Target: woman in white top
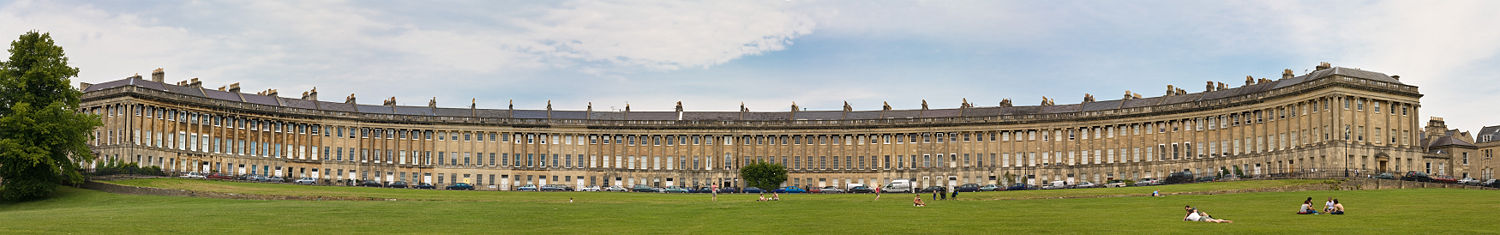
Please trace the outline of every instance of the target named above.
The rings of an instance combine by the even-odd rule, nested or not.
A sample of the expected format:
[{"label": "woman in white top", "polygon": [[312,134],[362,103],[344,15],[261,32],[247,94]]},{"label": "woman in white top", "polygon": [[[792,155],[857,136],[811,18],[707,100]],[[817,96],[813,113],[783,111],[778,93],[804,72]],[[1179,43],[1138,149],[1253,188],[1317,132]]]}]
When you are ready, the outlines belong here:
[{"label": "woman in white top", "polygon": [[1189,213],[1184,217],[1184,221],[1202,222],[1223,223],[1233,223],[1233,220],[1227,220],[1217,219],[1210,217],[1207,213],[1199,211],[1189,205],[1190,206],[1185,206],[1185,210]]}]

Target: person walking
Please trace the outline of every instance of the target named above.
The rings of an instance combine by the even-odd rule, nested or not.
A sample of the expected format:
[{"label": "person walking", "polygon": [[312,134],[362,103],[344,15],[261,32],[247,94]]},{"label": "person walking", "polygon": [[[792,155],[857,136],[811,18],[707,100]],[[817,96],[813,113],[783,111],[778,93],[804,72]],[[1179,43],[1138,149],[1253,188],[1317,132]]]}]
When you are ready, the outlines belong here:
[{"label": "person walking", "polygon": [[951,194],[951,198],[952,200],[956,200],[958,195],[959,191],[955,189]]},{"label": "person walking", "polygon": [[718,184],[711,184],[711,187],[712,201],[715,202],[717,201],[718,188]]},{"label": "person walking", "polygon": [[877,184],[874,191],[876,196],[874,201],[878,201],[880,197],[881,190],[881,186]]}]

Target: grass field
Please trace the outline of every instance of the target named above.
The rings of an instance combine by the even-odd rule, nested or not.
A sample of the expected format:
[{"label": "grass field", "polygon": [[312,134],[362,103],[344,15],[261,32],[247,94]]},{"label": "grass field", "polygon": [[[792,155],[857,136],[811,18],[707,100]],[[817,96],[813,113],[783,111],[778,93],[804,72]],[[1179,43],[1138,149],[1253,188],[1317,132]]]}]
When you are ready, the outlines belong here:
[{"label": "grass field", "polygon": [[[785,195],[779,202],[753,202],[755,195],[720,195],[720,202],[710,202],[706,194],[676,194],[571,192],[566,193],[441,191],[338,187],[325,187],[167,179],[117,181],[121,184],[209,191],[228,190],[271,195],[332,195],[398,198],[394,201],[259,201],[114,194],[64,187],[55,198],[36,202],[0,204],[0,234],[31,233],[517,233],[760,233],[827,233],[850,234],[891,233],[1111,233],[1134,234],[1185,233],[1252,233],[1453,234],[1500,233],[1494,215],[1500,211],[1500,190],[1431,189],[1281,192],[1208,195],[1066,199],[995,200],[1067,196],[1135,195],[1155,189],[1167,192],[1211,191],[1323,183],[1319,181],[1255,181],[1108,189],[965,193],[959,201],[932,201],[924,208],[911,208],[911,194],[887,194],[878,202],[869,194],[825,195]],[[1292,213],[1306,196],[1320,201],[1329,196],[1337,196],[1348,208],[1349,216],[1299,216]],[[1234,225],[1181,222],[1183,204],[1196,206],[1220,218],[1235,220]],[[576,203],[566,203],[568,196],[576,199]]]}]

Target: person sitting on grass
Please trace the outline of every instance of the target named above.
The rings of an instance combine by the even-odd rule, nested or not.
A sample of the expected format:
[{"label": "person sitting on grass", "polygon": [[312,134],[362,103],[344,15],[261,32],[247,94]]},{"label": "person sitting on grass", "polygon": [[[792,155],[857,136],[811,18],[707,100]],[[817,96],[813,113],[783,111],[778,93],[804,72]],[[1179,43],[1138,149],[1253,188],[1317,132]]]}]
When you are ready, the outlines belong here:
[{"label": "person sitting on grass", "polygon": [[1189,213],[1184,217],[1184,221],[1197,222],[1225,223],[1233,223],[1233,220],[1214,219],[1205,212],[1201,212],[1189,205],[1184,208]]},{"label": "person sitting on grass", "polygon": [[773,192],[773,197],[770,199],[773,201],[779,201],[779,193]]},{"label": "person sitting on grass", "polygon": [[1333,208],[1330,213],[1332,215],[1342,215],[1345,213],[1344,210],[1344,206],[1336,199],[1334,199],[1332,208]]},{"label": "person sitting on grass", "polygon": [[1160,197],[1160,195],[1159,190],[1153,190],[1153,193],[1152,191],[1151,197]]},{"label": "person sitting on grass", "polygon": [[1296,213],[1299,214],[1310,214],[1314,215],[1319,214],[1318,211],[1315,210],[1313,205],[1311,201],[1312,197],[1308,197],[1300,207],[1298,212]]},{"label": "person sitting on grass", "polygon": [[1327,213],[1332,212],[1334,203],[1334,199],[1330,196],[1326,202],[1325,200],[1325,204],[1323,209],[1323,213]]},{"label": "person sitting on grass", "polygon": [[763,192],[759,194],[759,199],[756,201],[767,201],[766,196],[765,198]]},{"label": "person sitting on grass", "polygon": [[920,199],[920,196],[916,196],[914,199],[914,206],[917,207],[925,207],[925,203]]}]

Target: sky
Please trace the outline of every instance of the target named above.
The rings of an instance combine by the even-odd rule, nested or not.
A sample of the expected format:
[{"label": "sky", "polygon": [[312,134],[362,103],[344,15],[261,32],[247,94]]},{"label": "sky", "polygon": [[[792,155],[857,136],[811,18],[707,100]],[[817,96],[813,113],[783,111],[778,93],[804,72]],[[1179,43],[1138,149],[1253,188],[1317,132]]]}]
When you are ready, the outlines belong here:
[{"label": "sky", "polygon": [[815,110],[839,110],[846,101],[857,110],[879,110],[885,101],[897,109],[918,109],[925,99],[933,109],[958,107],[964,99],[979,106],[994,106],[1007,97],[1019,105],[1036,105],[1045,95],[1060,104],[1079,103],[1086,92],[1102,99],[1118,99],[1128,90],[1147,96],[1161,96],[1169,84],[1200,93],[1206,80],[1240,85],[1246,76],[1277,79],[1284,68],[1304,75],[1320,62],[1401,76],[1402,82],[1420,87],[1423,116],[1444,116],[1450,128],[1474,131],[1485,125],[1500,125],[1492,102],[1500,85],[1500,1],[692,1],[113,1],[0,1],[0,39],[34,30],[50,33],[81,72],[74,82],[106,82],[164,67],[169,83],[196,77],[209,89],[238,82],[246,93],[274,88],[287,98],[317,87],[322,100],[337,101],[353,92],[366,105],[394,96],[401,105],[425,105],[433,97],[443,107],[466,107],[472,98],[480,108],[505,108],[510,101],[519,109],[583,110],[592,102],[595,110],[673,110],[676,101],[695,111],[735,111],[741,103],[753,111],[784,111],[792,105]]}]

